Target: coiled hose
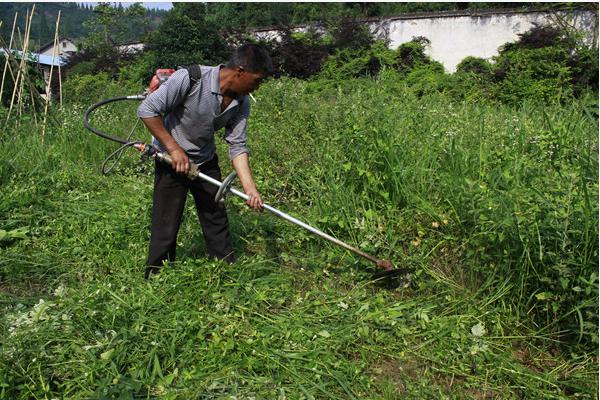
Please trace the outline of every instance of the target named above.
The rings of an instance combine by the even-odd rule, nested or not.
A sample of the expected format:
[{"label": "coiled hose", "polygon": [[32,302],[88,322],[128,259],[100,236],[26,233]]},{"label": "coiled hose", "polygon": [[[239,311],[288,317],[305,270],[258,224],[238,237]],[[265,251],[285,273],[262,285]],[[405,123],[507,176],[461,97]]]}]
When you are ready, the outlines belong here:
[{"label": "coiled hose", "polygon": [[[129,141],[132,135],[139,122],[139,118],[127,137],[128,138],[124,139],[114,136],[113,136],[90,125],[89,121],[89,117],[93,111],[100,107],[113,102],[128,100],[142,100],[147,96],[143,95],[134,95],[130,96],[123,96],[107,99],[94,104],[87,109],[84,114],[84,127],[102,138],[110,140],[122,144],[119,148],[112,153],[103,161],[101,170],[104,175],[109,174],[112,169],[116,166],[125,148],[144,143],[139,141]],[[107,169],[106,165],[111,158],[116,155],[114,163]]]}]

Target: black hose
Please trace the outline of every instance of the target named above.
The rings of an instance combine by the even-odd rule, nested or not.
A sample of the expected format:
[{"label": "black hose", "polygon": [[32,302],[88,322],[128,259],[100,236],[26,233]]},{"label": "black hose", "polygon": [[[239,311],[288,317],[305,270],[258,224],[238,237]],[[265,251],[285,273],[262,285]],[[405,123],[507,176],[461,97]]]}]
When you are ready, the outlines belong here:
[{"label": "black hose", "polygon": [[[119,161],[123,151],[126,147],[133,146],[137,144],[143,144],[143,142],[137,141],[132,142],[130,139],[139,121],[138,120],[126,139],[124,139],[110,135],[96,128],[92,127],[89,123],[89,116],[95,109],[112,102],[127,100],[143,100],[146,95],[135,95],[133,96],[124,96],[111,98],[94,104],[88,108],[84,114],[84,127],[101,137],[121,144],[121,146],[104,160],[102,164],[101,170],[104,175],[108,175],[110,172],[116,165]],[[116,155],[117,156],[112,166],[108,168],[106,166],[109,160]]]},{"label": "black hose", "polygon": [[126,100],[142,100],[146,97],[143,95],[136,95],[132,96],[124,96],[111,98],[94,104],[87,109],[84,114],[84,127],[99,136],[106,139],[114,141],[120,143],[124,145],[131,145],[135,142],[128,142],[128,141],[118,137],[110,135],[96,128],[92,127],[89,123],[89,116],[93,111],[99,107],[112,102]]},{"label": "black hose", "polygon": [[[101,169],[103,175],[108,175],[116,166],[119,162],[125,149],[136,144],[142,144],[142,142],[131,142],[130,140],[135,130],[139,123],[140,119],[138,118],[135,123],[126,139],[127,143],[122,145],[115,151],[108,156],[106,158],[103,162]],[[114,156],[116,156],[111,166],[107,167],[108,161]]]}]

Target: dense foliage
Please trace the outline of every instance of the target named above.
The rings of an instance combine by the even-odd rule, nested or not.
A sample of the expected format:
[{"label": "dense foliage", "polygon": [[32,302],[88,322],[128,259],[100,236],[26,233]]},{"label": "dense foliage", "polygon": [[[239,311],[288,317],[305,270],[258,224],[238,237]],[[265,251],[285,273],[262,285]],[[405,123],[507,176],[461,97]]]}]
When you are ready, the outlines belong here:
[{"label": "dense foliage", "polygon": [[175,3],[173,9],[166,14],[165,19],[160,28],[149,37],[148,43],[148,50],[153,52],[155,56],[154,65],[161,68],[175,68],[179,66],[197,63],[207,65],[215,64],[227,59],[229,51],[224,39],[219,35],[218,26],[206,19],[205,5],[201,3]]},{"label": "dense foliage", "polygon": [[[568,3],[528,2],[496,3],[467,2],[457,3],[448,2],[430,3],[424,2],[368,3],[279,3],[275,2],[261,3],[209,3],[201,3],[208,23],[216,25],[221,32],[228,32],[241,29],[296,25],[314,22],[337,21],[343,18],[351,18],[385,16],[416,12],[428,12],[462,10],[515,9],[519,10],[588,8],[593,9],[598,7],[593,3]],[[101,2],[93,5],[89,3],[55,3],[44,2],[36,3],[31,32],[32,48],[36,48],[51,42],[54,37],[54,29],[59,10],[62,14],[59,34],[79,42],[84,40],[94,31],[90,24],[105,17],[106,12],[118,15],[126,29],[118,38],[119,43],[145,40],[148,33],[156,31],[164,20],[167,11],[153,8],[151,3],[147,3],[144,19],[127,18],[126,9],[121,3]],[[4,3],[0,10],[0,19],[3,23],[0,27],[0,37],[9,38],[13,20],[18,13],[17,26],[24,33],[27,12],[31,11],[32,3],[13,3]],[[177,6],[186,3],[173,3]]]},{"label": "dense foliage", "polygon": [[[118,38],[119,43],[138,40],[142,40],[145,34],[156,29],[159,25],[165,12],[164,10],[146,9],[143,20],[127,18],[126,10],[120,3],[113,7],[109,7],[109,3],[100,3],[93,6],[89,4],[72,2],[66,3],[59,3],[42,2],[35,4],[35,10],[32,21],[31,38],[32,43],[30,49],[36,49],[53,41],[57,17],[60,11],[61,17],[59,29],[59,35],[80,42],[87,38],[93,30],[89,25],[104,17],[99,11],[105,10],[119,16],[120,24],[127,27]],[[32,11],[33,2],[18,2],[8,3],[4,2],[0,8],[0,19],[3,23],[0,27],[0,37],[9,39],[15,15],[17,15],[17,27],[22,35],[25,31],[27,13]]]},{"label": "dense foliage", "polygon": [[485,10],[494,9],[513,9],[520,10],[582,8],[587,7],[593,9],[598,7],[594,3],[572,4],[574,3],[522,2],[503,3],[467,2],[456,3],[448,2],[345,2],[321,3],[292,2],[286,3],[276,2],[262,3],[206,3],[207,18],[216,23],[224,30],[236,29],[257,28],[303,24],[313,22],[319,22],[336,21],[343,18],[351,19],[365,17],[388,16],[409,13],[449,11]]},{"label": "dense foliage", "polygon": [[[446,73],[442,65],[427,56],[428,38],[417,37],[395,49],[389,49],[384,41],[374,39],[369,32],[362,32],[362,42],[368,44],[359,48],[347,46],[325,46],[332,38],[323,37],[319,40],[310,40],[330,53],[328,57],[322,57],[321,70],[317,72],[312,59],[308,61],[299,57],[284,60],[283,64],[294,61],[293,76],[300,77],[312,76],[336,81],[348,78],[364,76],[375,76],[383,69],[399,70],[405,81],[418,93],[441,92],[449,93],[458,100],[466,99],[485,98],[511,104],[518,104],[526,100],[549,101],[566,101],[598,88],[598,50],[582,41],[578,33],[547,26],[535,26],[528,31],[520,35],[518,40],[502,46],[498,55],[489,60],[468,57],[459,64],[454,74]],[[285,46],[289,43],[285,41],[275,43],[275,48]],[[357,35],[358,30],[353,30],[353,35]]]}]

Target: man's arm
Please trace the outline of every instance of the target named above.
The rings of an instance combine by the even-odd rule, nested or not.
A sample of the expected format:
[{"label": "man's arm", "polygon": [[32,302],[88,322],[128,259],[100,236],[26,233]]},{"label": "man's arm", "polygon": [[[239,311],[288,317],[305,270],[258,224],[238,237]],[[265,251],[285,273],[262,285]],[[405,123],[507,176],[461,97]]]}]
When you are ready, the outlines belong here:
[{"label": "man's arm", "polygon": [[189,170],[189,158],[185,152],[166,129],[161,116],[155,117],[141,118],[143,122],[151,133],[161,144],[167,151],[171,157],[172,161],[172,168],[176,170],[177,173],[187,174]]},{"label": "man's arm", "polygon": [[241,153],[232,160],[233,167],[236,171],[242,185],[244,192],[250,197],[245,204],[258,211],[263,211],[263,203],[260,195],[257,189],[250,170],[248,153]]},{"label": "man's arm", "polygon": [[150,132],[160,143],[167,151],[173,160],[172,168],[179,173],[187,173],[189,169],[189,160],[187,155],[166,129],[161,115],[165,115],[184,101],[190,88],[191,83],[189,77],[188,70],[182,69],[177,71],[164,83],[154,92],[143,101],[138,108],[138,115],[142,120]]}]

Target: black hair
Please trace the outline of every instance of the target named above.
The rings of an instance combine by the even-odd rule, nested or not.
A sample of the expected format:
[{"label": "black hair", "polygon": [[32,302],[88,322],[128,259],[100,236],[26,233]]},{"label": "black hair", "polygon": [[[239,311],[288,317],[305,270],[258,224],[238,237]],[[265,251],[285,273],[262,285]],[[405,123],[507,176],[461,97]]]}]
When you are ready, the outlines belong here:
[{"label": "black hair", "polygon": [[272,74],[273,68],[271,57],[265,48],[259,45],[253,44],[246,44],[234,50],[227,65],[228,68],[235,68],[241,65],[247,72],[261,73],[266,76]]}]

